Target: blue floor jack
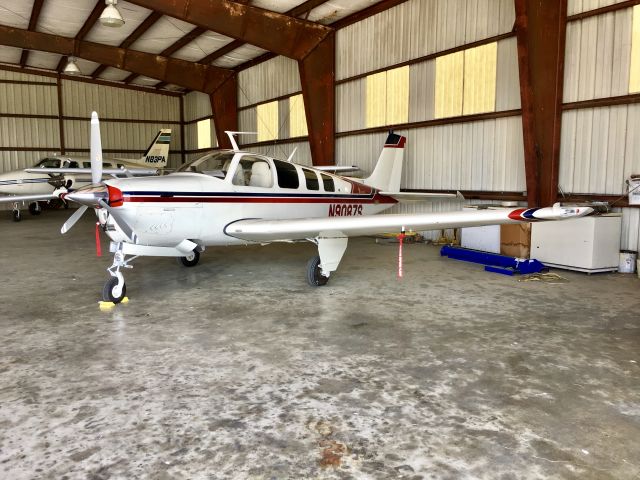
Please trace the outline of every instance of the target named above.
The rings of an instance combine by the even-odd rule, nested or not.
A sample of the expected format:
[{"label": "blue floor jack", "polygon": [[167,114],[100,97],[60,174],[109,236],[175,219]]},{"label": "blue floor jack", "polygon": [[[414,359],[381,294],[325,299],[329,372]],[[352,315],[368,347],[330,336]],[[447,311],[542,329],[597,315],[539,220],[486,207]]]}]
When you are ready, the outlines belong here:
[{"label": "blue floor jack", "polygon": [[513,275],[517,273],[524,275],[541,272],[548,269],[545,265],[539,261],[534,259],[520,259],[512,257],[491,253],[451,246],[443,246],[440,252],[441,256],[446,256],[449,258],[471,262],[485,265],[485,271],[493,272],[505,275]]}]

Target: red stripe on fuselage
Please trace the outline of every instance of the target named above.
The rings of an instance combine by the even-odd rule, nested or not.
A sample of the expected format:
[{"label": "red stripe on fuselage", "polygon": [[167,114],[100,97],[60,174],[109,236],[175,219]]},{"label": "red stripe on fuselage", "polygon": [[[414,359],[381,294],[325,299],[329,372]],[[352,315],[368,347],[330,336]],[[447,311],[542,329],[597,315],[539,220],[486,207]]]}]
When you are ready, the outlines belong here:
[{"label": "red stripe on fuselage", "polygon": [[169,197],[145,196],[130,196],[125,194],[124,198],[124,202],[150,203],[274,203],[279,204],[286,203],[299,204],[303,203],[316,204],[394,204],[398,202],[394,199],[384,195],[377,194],[372,197],[360,198],[318,197],[247,197],[235,196],[213,197],[196,197],[192,196],[186,197],[175,196]]}]

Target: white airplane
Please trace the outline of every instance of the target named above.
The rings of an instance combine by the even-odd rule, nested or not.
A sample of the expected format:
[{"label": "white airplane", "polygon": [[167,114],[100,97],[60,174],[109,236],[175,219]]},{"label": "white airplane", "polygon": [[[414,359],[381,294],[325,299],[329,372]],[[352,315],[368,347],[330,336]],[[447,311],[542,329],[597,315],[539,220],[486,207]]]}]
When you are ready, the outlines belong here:
[{"label": "white airplane", "polygon": [[[33,215],[38,215],[42,212],[39,201],[58,198],[52,195],[55,188],[62,187],[68,190],[72,188],[76,189],[91,183],[91,163],[89,158],[81,158],[65,156],[52,156],[44,159],[37,163],[34,167],[22,170],[15,170],[0,174],[0,195],[0,203],[13,203],[13,221],[21,221],[20,204],[29,203],[29,212]],[[135,159],[103,159],[103,173],[118,176],[129,175],[154,175],[158,169],[165,167],[167,163],[171,138],[171,129],[161,129],[156,135],[142,157]]]},{"label": "white airplane", "polygon": [[205,247],[307,240],[318,246],[318,254],[307,264],[307,280],[312,287],[326,284],[331,273],[336,270],[346,249],[349,237],[396,231],[416,231],[573,218],[586,215],[594,211],[588,207],[566,207],[491,209],[422,214],[376,214],[396,204],[400,200],[441,196],[399,193],[405,138],[390,132],[374,171],[370,176],[359,181],[249,152],[239,151],[232,137],[233,150],[223,150],[207,154],[180,167],[177,172],[164,176],[102,180],[100,136],[98,118],[94,111],[91,121],[91,152],[93,184],[59,196],[82,205],[63,226],[62,233],[68,231],[88,208],[95,208],[99,224],[111,240],[110,251],[114,253],[113,263],[108,269],[110,276],[103,289],[103,300],[118,303],[125,297],[126,287],[122,272],[137,256],[160,256],[179,257],[185,266],[196,266]]}]

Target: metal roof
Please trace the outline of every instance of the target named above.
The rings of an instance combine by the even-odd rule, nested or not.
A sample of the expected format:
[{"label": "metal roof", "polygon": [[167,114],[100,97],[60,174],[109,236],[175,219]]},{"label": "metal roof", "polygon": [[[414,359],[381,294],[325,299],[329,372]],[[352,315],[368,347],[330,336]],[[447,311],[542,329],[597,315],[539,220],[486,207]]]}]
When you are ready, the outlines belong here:
[{"label": "metal roof", "polygon": [[[103,27],[97,19],[104,5],[104,0],[0,0],[0,26],[12,27],[128,49],[199,63],[208,56],[217,57],[209,64],[228,69],[237,67],[264,54],[266,50],[166,15],[162,15],[127,1],[119,0],[117,6],[126,22],[121,28]],[[280,0],[236,0],[237,2],[279,13],[301,12],[298,17],[312,22],[328,25],[381,2],[381,0],[330,0],[326,1]],[[0,64],[42,69],[61,72],[67,62],[64,55],[0,45]],[[77,63],[83,75],[98,79],[125,82],[133,85],[154,86],[179,91],[183,88],[112,67],[103,66],[79,57]],[[221,47],[227,47],[222,55],[215,54]]]}]

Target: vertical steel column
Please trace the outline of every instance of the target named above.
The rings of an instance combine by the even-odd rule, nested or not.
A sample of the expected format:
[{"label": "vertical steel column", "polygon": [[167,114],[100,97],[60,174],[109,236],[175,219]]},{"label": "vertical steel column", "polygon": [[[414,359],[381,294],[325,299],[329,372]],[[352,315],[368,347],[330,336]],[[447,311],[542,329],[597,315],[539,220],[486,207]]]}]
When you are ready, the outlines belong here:
[{"label": "vertical steel column", "polygon": [[59,137],[61,154],[65,154],[66,147],[65,146],[64,124],[63,115],[63,101],[62,94],[61,77],[59,73],[56,78],[58,108]]},{"label": "vertical steel column", "polygon": [[567,0],[514,0],[516,16],[515,28],[517,36],[517,44],[520,84],[527,192],[529,206],[549,206],[556,201],[558,189],[560,144],[566,30]]},{"label": "vertical steel column", "polygon": [[310,144],[313,166],[335,165],[335,34],[331,33],[312,51],[303,59],[298,62]]},{"label": "vertical steel column", "polygon": [[180,121],[180,144],[181,164],[184,164],[186,160],[185,155],[185,131],[184,108],[184,95],[179,96]]},{"label": "vertical steel column", "polygon": [[238,93],[237,74],[235,74],[228,79],[210,95],[210,99],[214,123],[218,146],[221,148],[232,148],[231,144],[225,132],[227,130],[238,131]]}]

